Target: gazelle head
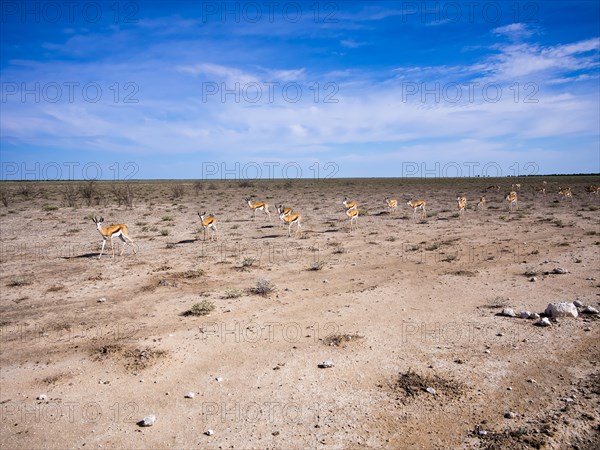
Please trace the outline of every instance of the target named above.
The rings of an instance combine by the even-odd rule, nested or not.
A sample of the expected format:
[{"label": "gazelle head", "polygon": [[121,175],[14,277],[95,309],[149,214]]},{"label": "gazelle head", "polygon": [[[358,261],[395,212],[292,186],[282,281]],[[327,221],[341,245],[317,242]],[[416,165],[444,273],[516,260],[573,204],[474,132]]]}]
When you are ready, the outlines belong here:
[{"label": "gazelle head", "polygon": [[199,212],[197,213],[201,221],[203,221],[205,216],[206,216],[207,213],[206,212],[202,212],[202,213]]},{"label": "gazelle head", "polygon": [[96,224],[97,228],[98,229],[102,228],[102,225],[104,221],[103,217],[100,217],[99,219],[94,216],[94,218],[92,219],[95,224]]}]

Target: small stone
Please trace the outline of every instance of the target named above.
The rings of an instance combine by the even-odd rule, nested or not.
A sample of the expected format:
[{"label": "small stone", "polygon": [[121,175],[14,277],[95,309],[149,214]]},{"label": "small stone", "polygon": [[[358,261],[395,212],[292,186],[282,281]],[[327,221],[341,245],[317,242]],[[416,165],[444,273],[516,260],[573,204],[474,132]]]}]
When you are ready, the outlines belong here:
[{"label": "small stone", "polygon": [[561,267],[555,267],[552,271],[553,274],[566,274],[570,272],[568,270]]},{"label": "small stone", "polygon": [[488,434],[488,432],[484,430],[479,430],[478,433],[480,436],[484,436]]},{"label": "small stone", "polygon": [[537,277],[534,276],[530,278],[529,281],[532,282],[537,282]]},{"label": "small stone", "polygon": [[547,327],[552,326],[551,322],[550,321],[547,317],[543,317],[545,318],[542,318],[536,322],[535,321],[535,325],[543,327]]},{"label": "small stone", "polygon": [[528,379],[527,381],[531,383],[535,384],[538,382],[534,379]]},{"label": "small stone", "polygon": [[599,310],[595,308],[588,305],[589,306],[585,306],[581,311],[581,313],[586,314],[599,314]]},{"label": "small stone", "polygon": [[483,352],[487,354],[491,353],[489,349],[487,349]]},{"label": "small stone", "polygon": [[47,398],[46,394],[43,394],[39,395],[36,399],[40,401],[42,401],[46,399]]},{"label": "small stone", "polygon": [[511,411],[507,411],[504,415],[504,418],[510,419],[514,419],[517,415],[517,414]]},{"label": "small stone", "polygon": [[530,318],[530,319],[534,319],[535,320],[540,318],[540,315],[537,313],[532,313],[531,317]]},{"label": "small stone", "polygon": [[145,417],[144,418],[142,421],[141,426],[146,427],[148,427],[153,426],[156,420],[156,418],[154,415],[150,415]]},{"label": "small stone", "polygon": [[426,391],[431,394],[434,395],[436,395],[436,392],[434,388],[430,387],[429,387],[425,389],[427,390]]},{"label": "small stone", "polygon": [[334,363],[331,361],[328,360],[324,361],[317,366],[320,368],[332,368],[334,367]]},{"label": "small stone", "polygon": [[516,314],[512,308],[504,308],[501,313],[502,316],[515,317],[516,315]]},{"label": "small stone", "polygon": [[208,429],[204,434],[208,436],[210,436],[214,435],[214,431],[212,429]]},{"label": "small stone", "polygon": [[529,311],[522,311],[520,314],[520,318],[525,319],[530,319],[532,315],[533,314]]},{"label": "small stone", "polygon": [[217,377],[216,380],[218,382],[222,382],[223,380],[223,378],[221,377]]},{"label": "small stone", "polygon": [[106,301],[106,298],[102,297],[104,298],[100,298],[97,300],[100,304],[101,303]]},{"label": "small stone", "polygon": [[185,396],[185,398],[193,399],[195,395],[194,392],[188,392]]},{"label": "small stone", "polygon": [[584,305],[584,304],[580,299],[576,299],[573,303],[575,306],[579,308],[579,307],[583,307]]}]

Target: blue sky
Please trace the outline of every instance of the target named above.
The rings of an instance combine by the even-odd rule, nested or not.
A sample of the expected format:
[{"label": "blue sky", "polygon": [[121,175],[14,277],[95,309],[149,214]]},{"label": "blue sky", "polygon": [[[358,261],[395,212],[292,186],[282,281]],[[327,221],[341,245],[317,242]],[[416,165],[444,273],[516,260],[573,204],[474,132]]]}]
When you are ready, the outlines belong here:
[{"label": "blue sky", "polygon": [[153,1],[28,2],[6,0],[1,3],[1,179],[258,178],[481,176],[600,172],[600,3],[596,1],[467,2],[369,1],[253,1],[247,2]]}]

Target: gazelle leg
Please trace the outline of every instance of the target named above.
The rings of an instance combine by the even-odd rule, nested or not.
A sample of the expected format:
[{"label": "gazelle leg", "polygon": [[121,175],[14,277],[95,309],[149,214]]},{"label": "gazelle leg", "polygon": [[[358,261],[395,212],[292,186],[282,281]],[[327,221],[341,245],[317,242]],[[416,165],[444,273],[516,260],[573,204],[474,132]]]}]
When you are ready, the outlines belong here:
[{"label": "gazelle leg", "polygon": [[99,259],[102,255],[105,247],[106,241],[106,239],[103,239],[101,253],[100,251]]}]

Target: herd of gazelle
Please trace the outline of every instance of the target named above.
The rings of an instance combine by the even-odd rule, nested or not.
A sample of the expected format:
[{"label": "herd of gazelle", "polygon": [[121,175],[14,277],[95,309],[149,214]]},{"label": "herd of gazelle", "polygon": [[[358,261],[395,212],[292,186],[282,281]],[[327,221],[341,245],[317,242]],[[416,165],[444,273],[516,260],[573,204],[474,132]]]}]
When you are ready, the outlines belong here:
[{"label": "herd of gazelle", "polygon": [[[112,224],[108,226],[102,226],[104,221],[103,217],[92,219],[103,239],[99,259],[102,255],[107,241],[110,241],[113,259],[114,253],[113,238],[121,238],[123,245],[120,255],[123,255],[127,243],[131,244],[135,254],[136,250],[133,241],[128,235],[128,227],[124,224]],[[300,230],[301,215],[293,212],[291,208],[280,205],[276,208],[283,225],[288,225],[288,236],[291,236],[291,227],[296,223],[296,231],[295,236],[297,236]],[[203,212],[197,212],[204,232],[204,240],[206,240],[206,231],[210,230],[210,240],[218,240],[217,219],[214,215]],[[344,198],[343,204],[350,223],[350,232],[354,227],[359,216],[358,203]],[[257,211],[263,211],[270,220],[269,204],[262,202],[253,202],[250,197],[245,197],[245,201],[253,212],[252,220],[255,220]],[[521,184],[513,184],[510,192],[503,197],[508,204],[510,212],[518,208],[518,198],[517,191],[521,189]],[[413,220],[416,216],[417,210],[421,210],[421,217],[426,218],[426,202],[422,200],[411,200],[406,203],[413,209]],[[467,198],[459,194],[456,198],[459,216],[463,215],[467,205]],[[394,213],[397,209],[398,201],[387,196],[385,200],[389,213]],[[560,187],[558,193],[564,199],[572,199],[572,192],[570,187]],[[586,192],[600,196],[600,186],[585,186]],[[546,194],[546,181],[542,185],[534,188],[536,193]],[[486,203],[486,196],[481,196],[477,205],[477,209],[482,209]],[[485,188],[489,191],[499,191],[501,186],[493,185]]]}]

